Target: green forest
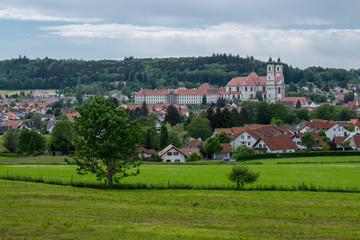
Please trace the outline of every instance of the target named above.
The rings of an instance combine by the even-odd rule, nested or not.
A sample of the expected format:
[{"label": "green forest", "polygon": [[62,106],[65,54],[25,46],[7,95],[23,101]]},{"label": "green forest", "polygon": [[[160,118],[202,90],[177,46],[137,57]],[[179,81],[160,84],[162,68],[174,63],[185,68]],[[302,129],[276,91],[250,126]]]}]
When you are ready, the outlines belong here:
[{"label": "green forest", "polygon": [[[30,59],[25,56],[0,61],[0,89],[12,90],[19,89],[57,89],[65,92],[76,92],[94,94],[99,94],[116,89],[121,90],[123,94],[130,95],[132,91],[137,91],[142,88],[147,89],[175,88],[180,87],[194,88],[206,82],[218,87],[226,85],[228,81],[237,76],[246,76],[254,70],[258,75],[266,75],[266,62],[257,60],[250,56],[242,57],[229,54],[213,54],[212,56],[202,57],[160,58],[139,58],[127,57],[122,60],[106,60],[90,61],[70,59],[66,60],[59,60],[47,58],[41,59]],[[294,83],[301,87],[310,82],[322,88],[337,86],[344,86],[348,83],[359,83],[360,69],[333,69],[318,67],[310,67],[305,69],[293,68],[290,63],[284,65],[285,84]],[[117,85],[113,83],[121,82]],[[122,83],[126,81],[126,86]]]}]

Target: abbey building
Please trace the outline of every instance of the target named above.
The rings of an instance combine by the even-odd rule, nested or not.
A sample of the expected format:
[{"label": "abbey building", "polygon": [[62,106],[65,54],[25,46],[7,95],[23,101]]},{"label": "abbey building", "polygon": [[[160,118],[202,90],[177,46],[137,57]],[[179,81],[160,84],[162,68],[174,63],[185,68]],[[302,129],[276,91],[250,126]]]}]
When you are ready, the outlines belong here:
[{"label": "abbey building", "polygon": [[254,71],[248,77],[234,77],[226,86],[226,88],[222,88],[216,89],[209,84],[205,83],[196,89],[188,89],[184,88],[157,90],[141,90],[135,94],[135,104],[140,104],[145,101],[148,104],[157,104],[161,103],[168,104],[193,104],[191,105],[201,104],[204,100],[208,103],[214,103],[221,97],[229,100],[238,99],[244,101],[255,98],[257,94],[261,94],[264,101],[269,102],[275,102],[280,101],[281,97],[285,97],[285,87],[283,71],[283,65],[279,57],[275,63],[271,57],[267,63],[267,76],[258,76]]}]

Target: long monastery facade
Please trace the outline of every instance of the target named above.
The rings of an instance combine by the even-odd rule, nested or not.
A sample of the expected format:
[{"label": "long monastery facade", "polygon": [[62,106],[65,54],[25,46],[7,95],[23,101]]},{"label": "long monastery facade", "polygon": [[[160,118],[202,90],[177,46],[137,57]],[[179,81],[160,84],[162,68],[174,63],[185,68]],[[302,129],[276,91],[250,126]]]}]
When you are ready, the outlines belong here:
[{"label": "long monastery facade", "polygon": [[285,97],[285,87],[283,71],[283,65],[279,57],[276,63],[271,57],[267,63],[267,76],[258,76],[254,71],[248,77],[234,77],[226,86],[226,88],[222,88],[216,89],[207,83],[202,84],[198,89],[187,89],[182,87],[177,89],[149,90],[141,90],[135,94],[135,104],[142,104],[144,101],[148,104],[157,104],[161,103],[166,104],[188,104],[197,105],[202,103],[205,96],[207,103],[216,103],[220,97],[230,100],[235,99],[239,99],[243,101],[254,98],[258,92],[262,95],[264,101],[271,102],[275,102],[280,101],[281,97]]}]

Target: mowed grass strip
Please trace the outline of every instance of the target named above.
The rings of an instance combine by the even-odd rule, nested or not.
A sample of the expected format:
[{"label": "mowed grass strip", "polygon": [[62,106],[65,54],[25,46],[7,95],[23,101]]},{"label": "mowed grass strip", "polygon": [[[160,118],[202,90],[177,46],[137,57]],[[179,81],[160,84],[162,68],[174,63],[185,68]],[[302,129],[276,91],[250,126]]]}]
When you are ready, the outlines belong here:
[{"label": "mowed grass strip", "polygon": [[[273,185],[286,188],[290,188],[304,183],[307,186],[312,185],[329,189],[334,188],[338,188],[348,190],[360,191],[360,163],[339,163],[307,164],[277,164],[277,160],[270,160],[262,160],[263,165],[247,165],[252,171],[260,172],[260,176],[257,182],[246,187],[252,188],[256,188],[256,186]],[[189,165],[181,164],[142,164],[140,168],[140,174],[135,177],[131,177],[123,179],[122,183],[143,183],[149,186],[154,185],[158,185],[162,186],[187,184],[194,187],[204,187],[211,186],[214,188],[227,188],[235,185],[228,180],[226,174],[232,169],[232,164]],[[64,165],[0,165],[0,175],[3,176],[8,173],[9,175],[28,176],[38,178],[42,177],[45,180],[58,180],[64,183],[70,183],[71,180],[89,183],[97,183],[96,178],[90,174],[82,176],[76,174],[76,166]],[[354,160],[354,157],[337,157],[338,161],[350,160]],[[293,159],[286,159],[286,161],[297,161]]]},{"label": "mowed grass strip", "polygon": [[0,180],[0,239],[7,239],[340,239],[360,239],[360,233],[359,223],[360,211],[359,194],[347,193],[297,192],[239,191],[174,190],[107,190],[80,188],[33,183],[29,183]]}]

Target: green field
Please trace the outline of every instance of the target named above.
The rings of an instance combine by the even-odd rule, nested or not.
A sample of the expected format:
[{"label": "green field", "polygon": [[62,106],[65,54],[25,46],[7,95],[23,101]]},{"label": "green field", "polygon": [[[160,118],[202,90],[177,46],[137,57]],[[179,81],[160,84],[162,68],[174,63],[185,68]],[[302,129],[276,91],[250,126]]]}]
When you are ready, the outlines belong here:
[{"label": "green field", "polygon": [[30,92],[30,91],[34,92],[38,91],[36,92],[44,92],[53,93],[57,91],[57,89],[26,89],[24,90],[0,90],[0,94],[3,96],[7,94],[10,95],[12,95],[18,93],[19,95],[20,91],[26,92]]},{"label": "green field", "polygon": [[271,239],[360,239],[360,233],[359,223],[360,217],[360,210],[359,194],[347,193],[254,191],[159,190],[108,190],[81,188],[0,180],[0,239]]},{"label": "green field", "polygon": [[[251,161],[247,162],[249,167],[256,172],[260,172],[260,176],[257,182],[251,185],[247,185],[248,188],[252,189],[267,185],[273,185],[279,188],[291,189],[303,183],[308,186],[311,185],[328,189],[341,189],[349,191],[360,191],[360,163],[353,163],[350,161],[359,161],[360,156],[349,156],[347,157],[315,157],[311,158],[277,159],[269,159],[258,161]],[[123,180],[123,183],[129,184],[142,183],[148,186],[155,185],[166,187],[169,183],[172,185],[189,185],[195,188],[230,188],[236,185],[228,180],[226,174],[232,169],[232,163],[228,163],[218,162],[191,164],[142,164],[140,168],[140,174],[135,177],[130,177]],[[46,163],[62,163],[63,157],[40,157],[36,158],[18,158],[6,160],[0,160],[0,175],[3,176],[8,173],[9,175],[28,176],[38,178],[42,177],[45,181],[50,180],[59,180],[65,183],[70,183],[71,180],[89,183],[96,183],[95,177],[90,174],[83,176],[77,175],[75,170],[77,166],[63,165],[42,165]],[[278,164],[278,162],[286,162],[289,164]],[[261,162],[263,164],[248,164]],[[314,163],[300,163],[305,161]],[[27,162],[32,164],[18,164]],[[8,164],[12,161],[17,164]],[[234,164],[242,164],[237,162]]]}]

